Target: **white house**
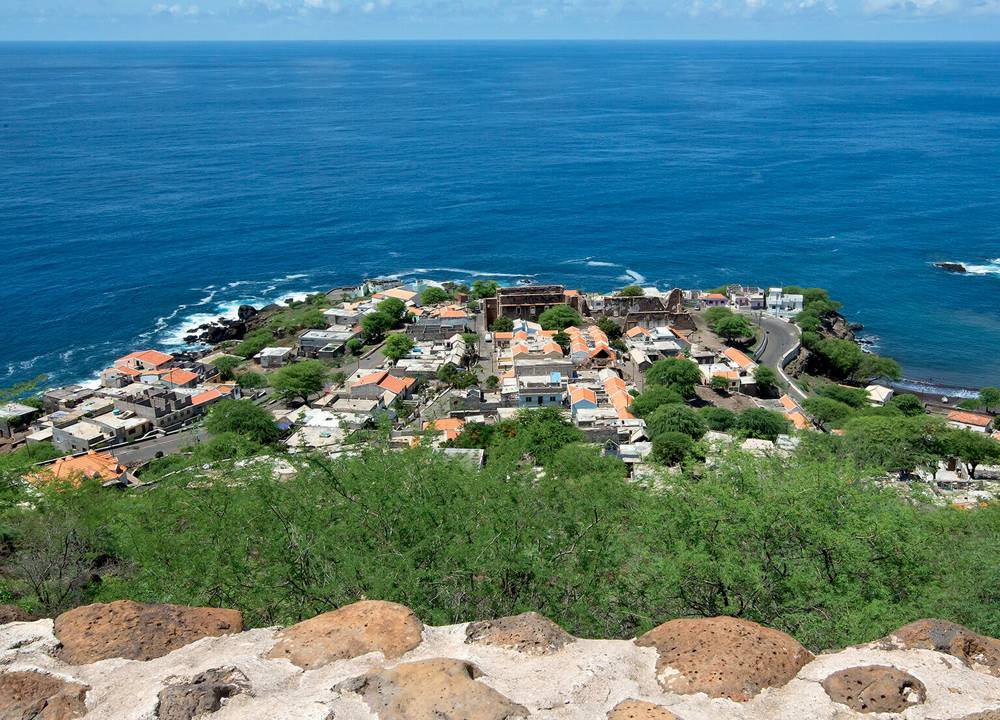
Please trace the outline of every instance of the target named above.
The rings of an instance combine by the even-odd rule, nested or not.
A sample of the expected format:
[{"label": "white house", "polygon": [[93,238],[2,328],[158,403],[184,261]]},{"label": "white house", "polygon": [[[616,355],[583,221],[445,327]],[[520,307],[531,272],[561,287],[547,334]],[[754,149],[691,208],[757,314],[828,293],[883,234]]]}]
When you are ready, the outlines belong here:
[{"label": "white house", "polygon": [[777,317],[785,319],[790,319],[794,317],[803,310],[804,298],[801,294],[786,294],[781,287],[774,287],[769,288],[766,300],[766,312]]}]

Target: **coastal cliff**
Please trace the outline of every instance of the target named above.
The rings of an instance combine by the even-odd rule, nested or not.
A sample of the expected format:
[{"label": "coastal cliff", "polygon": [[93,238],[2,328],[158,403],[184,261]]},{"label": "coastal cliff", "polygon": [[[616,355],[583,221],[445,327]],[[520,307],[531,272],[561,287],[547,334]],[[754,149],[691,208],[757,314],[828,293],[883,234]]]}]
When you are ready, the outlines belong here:
[{"label": "coastal cliff", "polygon": [[903,717],[912,720],[997,720],[1000,716],[1000,642],[946,621],[921,620],[867,644],[814,656],[789,635],[750,622],[727,617],[672,620],[631,641],[578,639],[533,612],[501,619],[438,627],[423,624],[409,608],[389,602],[362,601],[287,627],[244,630],[239,611],[119,602],[78,607],[52,620],[28,620],[10,611],[3,617],[19,619],[0,628],[0,717],[4,720],[189,720],[196,718],[283,720],[512,720],[516,718],[690,720],[787,720]]}]

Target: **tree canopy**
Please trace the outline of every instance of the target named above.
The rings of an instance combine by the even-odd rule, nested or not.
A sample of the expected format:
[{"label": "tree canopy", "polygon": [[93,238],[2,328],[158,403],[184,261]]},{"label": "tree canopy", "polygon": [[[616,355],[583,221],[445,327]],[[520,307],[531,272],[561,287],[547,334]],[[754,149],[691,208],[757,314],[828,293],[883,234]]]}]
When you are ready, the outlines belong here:
[{"label": "tree canopy", "polygon": [[563,330],[571,326],[579,325],[582,321],[581,317],[574,309],[567,305],[555,305],[540,314],[538,320],[539,324],[546,330]]},{"label": "tree canopy", "polygon": [[674,390],[684,397],[693,397],[695,385],[701,381],[701,374],[696,363],[683,358],[666,358],[654,362],[646,371],[647,384],[664,386]]},{"label": "tree canopy", "polygon": [[306,360],[282,367],[270,376],[271,385],[280,397],[287,399],[300,399],[307,405],[311,396],[322,390],[329,371],[323,363],[317,360]]},{"label": "tree canopy", "polygon": [[205,419],[205,427],[213,435],[232,433],[243,436],[262,445],[275,442],[280,435],[273,416],[265,410],[249,400],[221,400],[211,407]]}]

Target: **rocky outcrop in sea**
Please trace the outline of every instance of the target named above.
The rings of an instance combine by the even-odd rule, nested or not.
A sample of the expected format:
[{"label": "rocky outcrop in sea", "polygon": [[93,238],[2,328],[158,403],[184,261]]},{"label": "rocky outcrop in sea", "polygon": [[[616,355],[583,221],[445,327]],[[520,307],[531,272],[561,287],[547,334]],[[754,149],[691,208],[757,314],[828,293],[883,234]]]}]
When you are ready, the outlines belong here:
[{"label": "rocky outcrop in sea", "polygon": [[426,626],[409,608],[391,602],[365,601],[330,611],[287,628],[244,629],[239,611],[117,601],[74,609],[54,619],[33,620],[6,609],[2,617],[16,619],[0,627],[0,717],[4,720],[337,720],[508,720],[533,718],[559,720],[846,720],[865,717],[916,720],[1000,720],[1000,642],[944,620],[921,620],[868,644],[815,655],[785,633],[741,619],[724,617],[672,620],[633,640],[577,639],[550,620],[534,613],[449,626]]}]

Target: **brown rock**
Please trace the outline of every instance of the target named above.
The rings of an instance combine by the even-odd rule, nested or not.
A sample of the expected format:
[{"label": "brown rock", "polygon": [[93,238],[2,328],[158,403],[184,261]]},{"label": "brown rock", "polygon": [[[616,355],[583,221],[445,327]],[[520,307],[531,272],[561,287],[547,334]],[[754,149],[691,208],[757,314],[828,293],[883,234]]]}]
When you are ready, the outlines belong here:
[{"label": "brown rock", "polygon": [[534,655],[546,655],[557,651],[567,644],[573,642],[575,638],[549,619],[534,612],[530,612],[514,616],[501,618],[496,620],[469,623],[466,633],[466,643],[482,644],[496,646]]},{"label": "brown rock", "polygon": [[922,682],[910,674],[896,668],[885,666],[870,665],[845,669],[828,676],[821,684],[831,699],[860,713],[899,713],[915,705],[923,703],[926,698],[926,689]]},{"label": "brown rock", "polygon": [[378,650],[387,659],[397,658],[419,645],[422,639],[422,623],[410,609],[398,604],[380,601],[361,601],[315,617],[287,628],[277,635],[278,641],[266,657],[273,659],[285,658],[303,669],[313,669],[337,660],[348,659]]},{"label": "brown rock", "polygon": [[444,658],[402,664],[390,669],[378,669],[340,684],[334,689],[343,692],[348,691],[358,693],[380,720],[510,720],[529,717],[527,710],[476,679],[480,674],[478,668],[467,662]]},{"label": "brown rock", "polygon": [[960,659],[972,668],[1000,677],[1000,641],[986,636],[980,635],[960,625],[946,621],[933,619],[922,619],[904,626],[893,632],[879,643],[884,647],[891,649],[927,649],[949,654]]},{"label": "brown rock", "polygon": [[189,682],[170,685],[159,692],[156,714],[159,720],[191,720],[198,715],[215,712],[221,708],[223,701],[244,691],[249,687],[248,679],[242,672],[233,668],[217,668],[200,673]]},{"label": "brown rock", "polygon": [[242,614],[236,610],[209,608],[196,608],[173,605],[151,605],[125,600],[104,604],[97,604],[78,607],[57,617],[54,624],[55,635],[62,644],[60,656],[64,661],[73,664],[85,664],[116,657],[137,660],[148,660],[162,656],[201,638],[241,632],[243,628]]},{"label": "brown rock", "polygon": [[638,700],[630,699],[621,702],[613,708],[607,716],[607,720],[678,720],[677,716],[661,706]]},{"label": "brown rock", "polygon": [[1000,709],[994,709],[963,716],[956,720],[1000,720]]},{"label": "brown rock", "polygon": [[711,697],[746,702],[766,687],[781,687],[795,677],[799,670],[812,659],[812,655],[795,640],[786,634],[751,622],[728,617],[685,619],[670,621],[655,628],[636,640],[637,645],[656,648],[658,655],[656,670],[661,685],[664,689],[681,694],[705,693]]},{"label": "brown rock", "polygon": [[38,617],[28,613],[16,606],[12,605],[0,604],[0,626],[12,622],[18,622],[33,621],[38,619]]},{"label": "brown rock", "polygon": [[86,712],[85,697],[89,687],[81,684],[64,680],[55,676],[33,671],[0,673],[0,720],[66,720],[83,716]]}]

